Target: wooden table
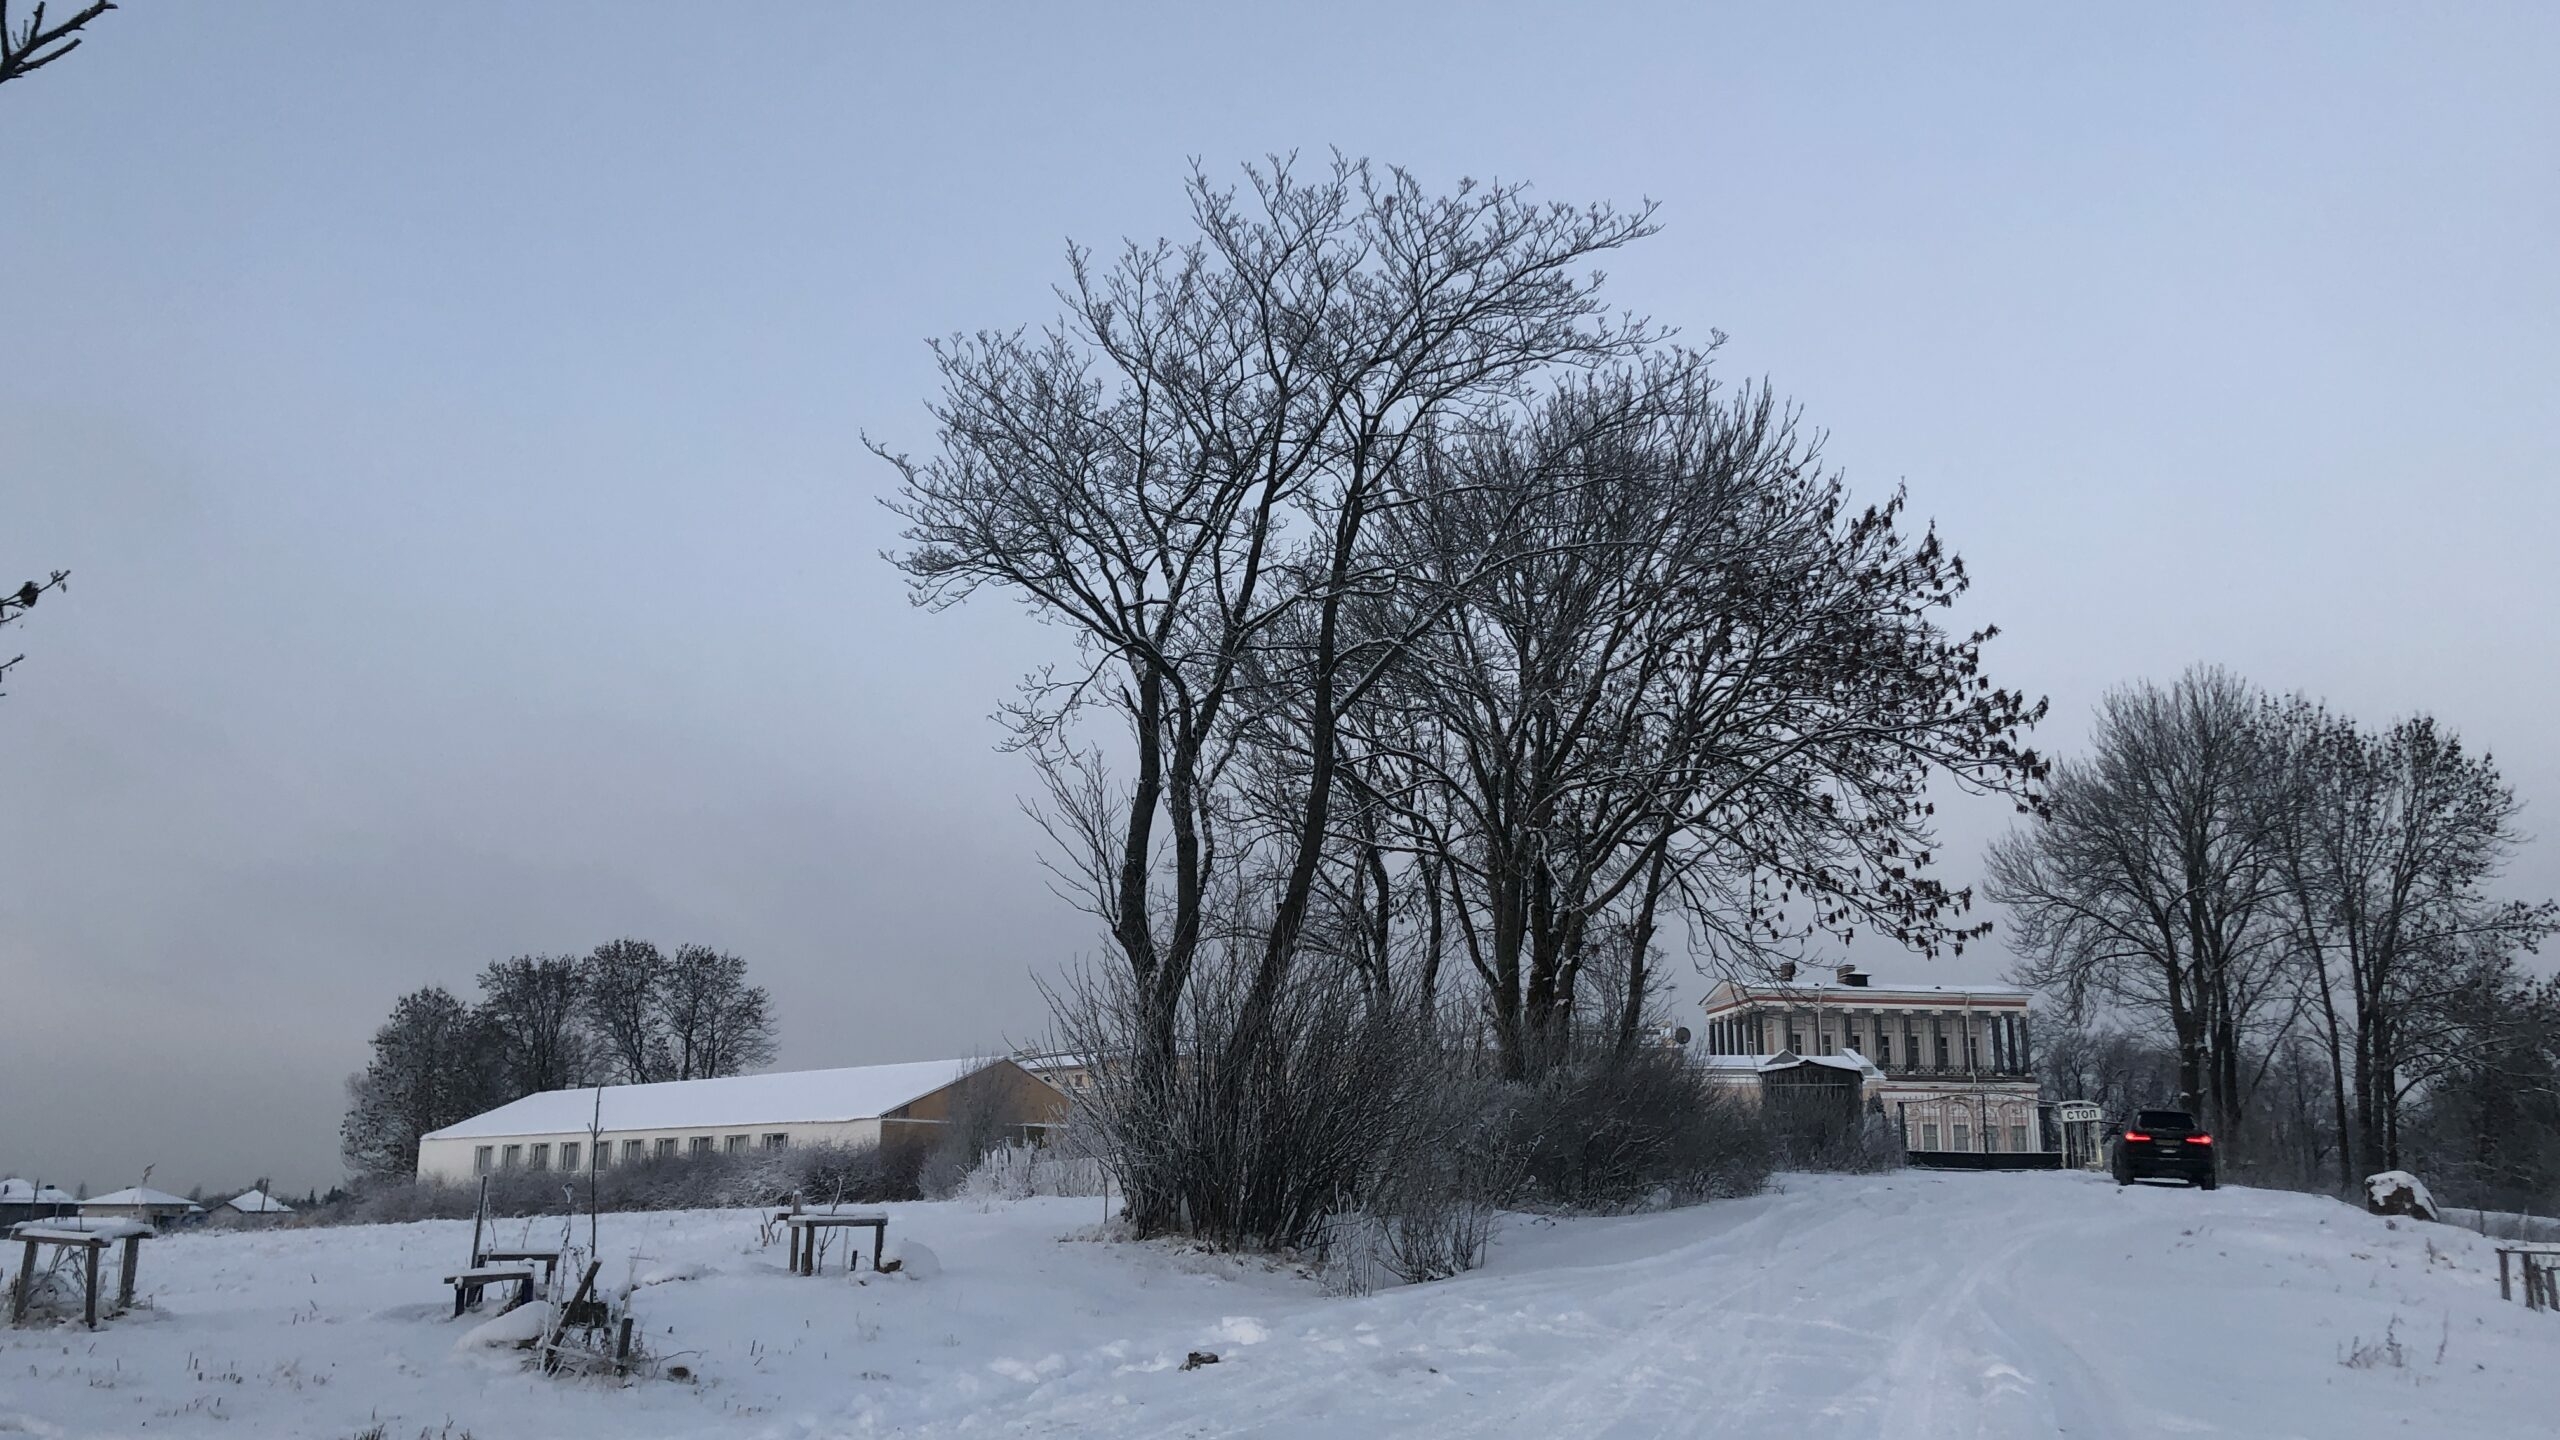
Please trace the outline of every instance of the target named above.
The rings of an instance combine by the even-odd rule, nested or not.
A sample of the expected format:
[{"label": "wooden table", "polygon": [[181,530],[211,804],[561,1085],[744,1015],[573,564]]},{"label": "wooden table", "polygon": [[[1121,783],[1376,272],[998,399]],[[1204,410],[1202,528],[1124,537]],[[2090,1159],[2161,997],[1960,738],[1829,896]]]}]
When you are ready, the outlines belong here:
[{"label": "wooden table", "polygon": [[[788,1228],[790,1243],[790,1269],[792,1273],[807,1276],[817,1274],[817,1246],[820,1230],[870,1227],[874,1231],[873,1264],[876,1272],[880,1267],[888,1218],[884,1212],[831,1214],[785,1214],[779,1217]],[[848,1252],[848,1273],[858,1267],[858,1249]]]},{"label": "wooden table", "polygon": [[21,1222],[11,1228],[10,1238],[25,1245],[23,1257],[11,1299],[11,1325],[22,1323],[31,1300],[32,1281],[38,1246],[84,1251],[84,1325],[95,1330],[98,1314],[100,1251],[121,1241],[122,1251],[116,1310],[131,1308],[140,1241],[157,1233],[148,1226],[130,1220],[104,1221],[52,1220]]}]

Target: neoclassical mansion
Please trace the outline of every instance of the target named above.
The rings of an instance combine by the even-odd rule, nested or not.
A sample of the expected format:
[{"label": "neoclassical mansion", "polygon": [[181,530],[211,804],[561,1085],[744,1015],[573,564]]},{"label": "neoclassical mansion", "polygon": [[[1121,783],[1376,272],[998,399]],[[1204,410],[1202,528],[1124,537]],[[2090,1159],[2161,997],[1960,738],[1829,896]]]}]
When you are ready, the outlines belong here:
[{"label": "neoclassical mansion", "polygon": [[1755,1083],[1775,1063],[1830,1057],[1833,1064],[1855,1064],[1864,1079],[1863,1100],[1903,1129],[1905,1148],[1915,1153],[2036,1153],[2050,1148],[2038,1113],[2039,1087],[2033,1072],[2028,991],[2011,985],[1883,986],[1845,963],[1818,979],[1798,979],[1794,966],[1782,966],[1765,985],[1721,980],[1701,1002],[1703,1028],[1694,1039],[1712,1071],[1738,1087]]}]

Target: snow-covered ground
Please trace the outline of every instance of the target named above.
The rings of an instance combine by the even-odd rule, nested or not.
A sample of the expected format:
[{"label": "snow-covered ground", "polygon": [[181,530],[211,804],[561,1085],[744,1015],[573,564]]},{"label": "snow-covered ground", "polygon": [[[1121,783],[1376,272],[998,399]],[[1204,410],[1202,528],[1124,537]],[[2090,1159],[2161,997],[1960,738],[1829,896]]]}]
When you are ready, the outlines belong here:
[{"label": "snow-covered ground", "polygon": [[[605,1217],[608,1268],[670,1277],[639,1292],[650,1343],[696,1372],[693,1383],[544,1380],[514,1352],[463,1349],[439,1280],[468,1246],[456,1223],[176,1236],[147,1243],[141,1277],[153,1308],[100,1329],[0,1332],[0,1435],[351,1437],[379,1423],[387,1437],[959,1434],[1590,1436],[1720,1435],[1855,1436],[2549,1436],[2560,1409],[2560,1319],[2498,1300],[2491,1243],[2455,1227],[2375,1219],[2334,1201],[2265,1191],[2118,1188],[2100,1176],[1915,1174],[1784,1178],[1778,1194],[1651,1216],[1508,1225],[1485,1272],[1438,1284],[1335,1299],[1299,1273],[1164,1247],[1091,1241],[1100,1201],[1034,1200],[984,1211],[962,1203],[892,1207],[891,1235],[927,1244],[941,1264],[930,1277],[790,1278],[746,1211]],[[1180,1370],[1193,1349],[1217,1352],[1219,1365]]]}]

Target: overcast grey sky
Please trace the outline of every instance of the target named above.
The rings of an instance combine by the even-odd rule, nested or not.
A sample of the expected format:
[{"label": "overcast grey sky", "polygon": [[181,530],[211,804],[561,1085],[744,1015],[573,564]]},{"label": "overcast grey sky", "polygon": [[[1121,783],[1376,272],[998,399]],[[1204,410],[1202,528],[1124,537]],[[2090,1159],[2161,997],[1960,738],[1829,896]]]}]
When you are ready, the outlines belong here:
[{"label": "overcast grey sky", "polygon": [[[1093,947],[1091,927],[1046,892],[1015,797],[1030,780],[985,716],[1056,640],[994,602],[916,613],[878,553],[894,536],[860,432],[923,447],[928,335],[1044,319],[1064,242],[1157,236],[1180,224],[1184,166],[1333,146],[1414,167],[1427,182],[1525,178],[1552,199],[1660,200],[1667,231],[1614,266],[1616,300],[1729,342],[1727,364],[1799,398],[1863,493],[1906,482],[1977,573],[1968,619],[2002,624],[1994,677],[2054,699],[2048,745],[2069,749],[2101,689],[2210,659],[2378,720],[2424,706],[2498,753],[2543,832],[2515,884],[2560,892],[2554,465],[2560,450],[2560,7],[1590,7],[1179,7],[141,4],[105,17],[81,52],[0,95],[0,578],[71,567],[74,587],[6,636],[27,653],[0,712],[0,1170],[94,1184],[332,1180],[343,1080],[394,995],[516,952],[582,949],[624,932],[739,951],[780,1001],[784,1064],[848,1064],[961,1052],[1039,1027],[1031,974]],[[1953,879],[2009,817],[1987,804],[1951,816]],[[1997,954],[1936,967],[1987,976]]]}]

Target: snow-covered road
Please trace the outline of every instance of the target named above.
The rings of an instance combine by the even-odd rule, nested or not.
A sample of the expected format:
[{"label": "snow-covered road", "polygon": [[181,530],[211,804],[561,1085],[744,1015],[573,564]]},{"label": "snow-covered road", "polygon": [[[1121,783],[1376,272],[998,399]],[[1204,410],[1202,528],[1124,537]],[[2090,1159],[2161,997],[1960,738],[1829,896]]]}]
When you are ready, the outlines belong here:
[{"label": "snow-covered road", "polygon": [[[1165,1248],[1062,1240],[1095,1220],[1096,1201],[896,1207],[892,1233],[927,1240],[944,1268],[929,1280],[795,1280],[737,1212],[607,1219],[606,1247],[644,1254],[638,1269],[688,1277],[641,1292],[656,1345],[686,1352],[700,1382],[614,1389],[526,1376],[512,1357],[457,1352],[433,1280],[464,1240],[449,1224],[175,1238],[156,1243],[143,1272],[157,1312],[100,1332],[24,1332],[0,1338],[0,1434],[351,1436],[378,1422],[389,1439],[576,1435],[1092,1434],[1142,1436],[2315,1436],[2550,1436],[2560,1410],[2560,1320],[2498,1301],[2489,1244],[2455,1228],[2376,1220],[2330,1200],[2247,1190],[2119,1189],[2097,1176],[1913,1174],[1786,1178],[1774,1195],[1651,1216],[1510,1224],[1487,1271],[1442,1284],[1333,1299],[1289,1271]],[[1217,1351],[1219,1365],[1180,1371],[1190,1349]]]}]

